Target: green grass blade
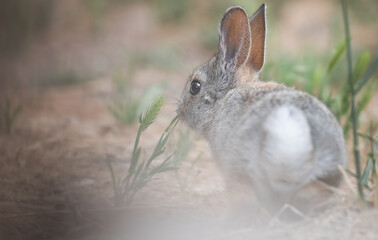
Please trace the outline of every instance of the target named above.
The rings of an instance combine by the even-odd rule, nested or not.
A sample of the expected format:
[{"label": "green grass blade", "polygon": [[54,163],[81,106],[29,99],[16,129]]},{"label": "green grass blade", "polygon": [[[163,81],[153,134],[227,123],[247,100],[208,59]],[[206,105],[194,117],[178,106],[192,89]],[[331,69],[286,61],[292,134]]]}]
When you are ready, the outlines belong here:
[{"label": "green grass blade", "polygon": [[178,116],[175,116],[172,120],[168,126],[165,130],[165,132],[167,132],[174,129],[176,126],[178,122]]},{"label": "green grass blade", "polygon": [[378,136],[377,134],[375,141],[375,142],[372,153],[373,157],[375,157],[377,153],[378,145]]},{"label": "green grass blade", "polygon": [[372,143],[374,143],[375,142],[374,138],[373,138],[370,136],[366,134],[360,133],[358,133],[359,136],[368,140]]},{"label": "green grass blade", "polygon": [[353,75],[353,82],[355,83],[360,79],[362,75],[366,70],[369,65],[371,59],[371,55],[368,51],[364,51],[358,58],[354,68]]},{"label": "green grass blade", "polygon": [[345,84],[345,88],[344,86],[341,93],[341,105],[340,109],[341,115],[343,115],[347,114],[350,108],[350,89],[347,84],[346,86]]},{"label": "green grass blade", "polygon": [[378,67],[378,57],[376,57],[373,62],[372,62],[359,82],[357,82],[357,85],[354,90],[354,94],[357,94],[369,80],[370,79],[376,74]]},{"label": "green grass blade", "polygon": [[374,92],[372,88],[366,88],[366,92],[365,90],[361,98],[357,103],[357,109],[358,115],[364,110],[371,99],[373,95]]},{"label": "green grass blade", "polygon": [[132,155],[131,161],[128,172],[130,173],[128,174],[134,173],[136,167],[138,163],[141,151],[141,150],[140,146],[135,152],[136,153]]},{"label": "green grass blade", "polygon": [[336,64],[341,58],[345,52],[346,48],[346,41],[344,40],[341,42],[340,42],[336,48],[335,52],[334,52],[328,65],[327,72],[328,73],[330,73]]},{"label": "green grass blade", "polygon": [[344,24],[345,31],[346,47],[347,61],[348,77],[348,81],[351,98],[351,116],[353,135],[353,151],[355,163],[356,170],[357,182],[358,192],[360,197],[364,202],[364,196],[363,187],[361,183],[361,164],[360,160],[359,139],[357,134],[358,122],[358,117],[357,110],[355,104],[355,99],[354,88],[353,77],[352,56],[350,36],[349,22],[347,4],[347,0],[341,0],[343,20]]},{"label": "green grass blade", "polygon": [[135,140],[132,154],[131,163],[128,170],[129,174],[133,173],[135,169],[137,162],[138,162],[141,150],[138,146],[139,144],[140,137],[142,132],[141,125],[138,130],[137,135]]},{"label": "green grass blade", "polygon": [[355,178],[357,178],[357,175],[355,173],[348,169],[346,169],[346,171],[347,173]]},{"label": "green grass blade", "polygon": [[374,144],[372,148],[372,152],[368,155],[370,155],[370,157],[366,165],[362,178],[362,185],[365,186],[366,186],[370,175],[376,173],[376,163],[375,156],[377,152],[378,144],[378,136],[376,136],[375,142],[374,140],[371,136],[367,136],[365,135],[363,136],[374,143]]},{"label": "green grass blade", "polygon": [[165,149],[165,146],[167,141],[170,136],[170,132],[166,135],[163,133],[158,142],[153,152],[146,165],[146,168],[148,168],[153,160],[155,159],[164,153]]},{"label": "green grass blade", "polygon": [[176,153],[173,153],[167,157],[163,162],[156,167],[153,168],[149,173],[150,176],[152,176],[158,173],[159,173],[171,170],[178,169],[175,167],[170,166],[174,163],[171,161],[169,161],[173,156]]},{"label": "green grass blade", "polygon": [[361,182],[362,186],[366,186],[367,184],[367,182],[369,178],[371,170],[373,166],[373,160],[371,157],[366,164],[364,171],[362,175],[362,177]]},{"label": "green grass blade", "polygon": [[377,166],[378,164],[375,157],[376,157],[378,146],[378,136],[377,134],[375,141],[371,154],[371,157],[373,161],[373,174],[377,174],[377,170],[378,166]]},{"label": "green grass blade", "polygon": [[140,164],[139,164],[134,174],[134,177],[130,185],[131,190],[132,189],[136,189],[136,185],[135,184],[139,181],[143,179],[143,174],[141,174],[145,164],[145,161],[144,161]]}]

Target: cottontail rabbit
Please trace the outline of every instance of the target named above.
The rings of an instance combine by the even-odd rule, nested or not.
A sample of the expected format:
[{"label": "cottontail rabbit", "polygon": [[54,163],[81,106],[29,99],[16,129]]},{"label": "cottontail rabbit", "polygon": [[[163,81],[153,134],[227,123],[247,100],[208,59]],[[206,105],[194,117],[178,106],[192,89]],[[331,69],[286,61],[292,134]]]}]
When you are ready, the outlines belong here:
[{"label": "cottontail rabbit", "polygon": [[297,193],[311,184],[318,181],[337,187],[342,178],[337,165],[345,166],[347,161],[342,130],[332,113],[320,100],[308,94],[271,81],[267,82],[259,80],[259,73],[264,65],[266,28],[265,17],[265,4],[249,19],[242,7],[230,7],[221,20],[219,27],[219,52],[207,63],[194,70],[189,78],[177,107],[179,118],[207,139],[219,164],[226,174],[226,182],[244,175],[250,181],[259,202],[269,210],[275,211],[285,203],[290,203]]}]

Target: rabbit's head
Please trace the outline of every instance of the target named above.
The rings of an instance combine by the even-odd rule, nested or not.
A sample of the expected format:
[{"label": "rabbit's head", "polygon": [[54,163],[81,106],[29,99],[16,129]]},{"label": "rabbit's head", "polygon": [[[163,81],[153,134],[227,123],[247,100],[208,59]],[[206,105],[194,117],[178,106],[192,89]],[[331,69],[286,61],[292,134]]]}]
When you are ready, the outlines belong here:
[{"label": "rabbit's head", "polygon": [[194,70],[188,79],[181,98],[176,109],[180,119],[187,123],[190,127],[206,136],[207,131],[213,119],[217,107],[216,103],[226,95],[230,91],[235,88],[243,86],[258,79],[258,74],[262,68],[264,63],[265,37],[266,30],[265,21],[265,5],[262,5],[258,11],[249,19],[245,11],[240,7],[235,7],[229,8],[222,18],[219,27],[219,52],[209,62]]}]

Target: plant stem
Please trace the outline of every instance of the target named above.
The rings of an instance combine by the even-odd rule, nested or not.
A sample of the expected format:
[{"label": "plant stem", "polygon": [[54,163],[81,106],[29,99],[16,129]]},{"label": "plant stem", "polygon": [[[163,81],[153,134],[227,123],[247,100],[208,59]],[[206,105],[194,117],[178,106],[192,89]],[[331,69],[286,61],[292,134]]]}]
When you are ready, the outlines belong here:
[{"label": "plant stem", "polygon": [[358,124],[358,120],[357,111],[355,103],[354,85],[352,76],[353,76],[351,45],[350,40],[350,35],[348,18],[347,7],[347,0],[341,0],[343,17],[345,30],[347,49],[347,56],[348,78],[349,88],[351,96],[351,114],[353,130],[353,150],[355,162],[358,190],[360,198],[364,201],[364,196],[361,178],[360,153],[359,150],[359,141],[357,132]]},{"label": "plant stem", "polygon": [[136,151],[139,144],[139,141],[142,130],[141,132],[141,128],[139,128],[138,131],[135,142],[133,150],[132,156],[135,157]]},{"label": "plant stem", "polygon": [[134,171],[137,164],[138,159],[136,158],[137,154],[138,147],[140,138],[142,131],[141,124],[140,126],[137,133],[136,139],[134,144],[133,153],[132,151],[131,165],[129,167],[129,174],[132,174]]}]

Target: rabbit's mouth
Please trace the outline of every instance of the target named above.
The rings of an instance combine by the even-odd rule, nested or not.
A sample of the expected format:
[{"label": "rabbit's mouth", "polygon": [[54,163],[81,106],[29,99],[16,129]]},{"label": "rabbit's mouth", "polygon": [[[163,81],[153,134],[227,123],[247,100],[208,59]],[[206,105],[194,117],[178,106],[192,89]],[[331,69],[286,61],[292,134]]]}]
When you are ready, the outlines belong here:
[{"label": "rabbit's mouth", "polygon": [[183,121],[184,120],[186,119],[186,115],[184,109],[183,110],[183,105],[181,101],[180,100],[177,104],[176,112],[178,116],[179,120]]}]

